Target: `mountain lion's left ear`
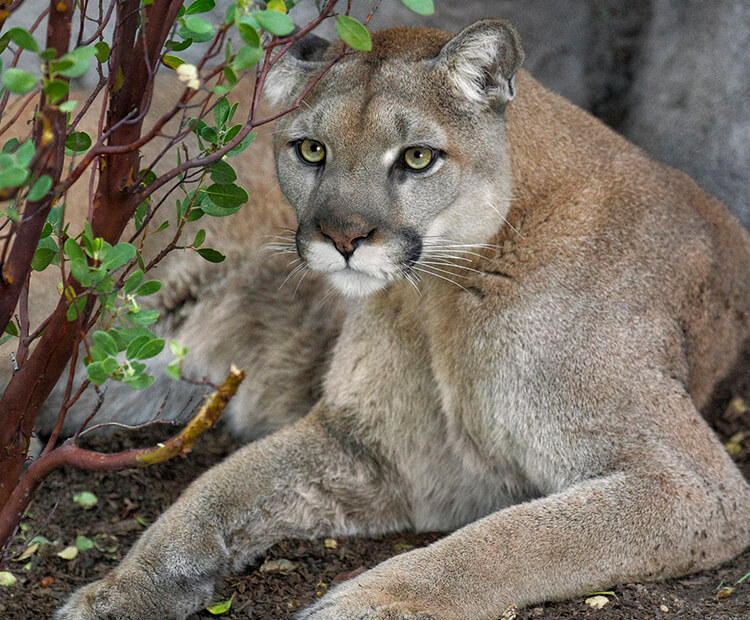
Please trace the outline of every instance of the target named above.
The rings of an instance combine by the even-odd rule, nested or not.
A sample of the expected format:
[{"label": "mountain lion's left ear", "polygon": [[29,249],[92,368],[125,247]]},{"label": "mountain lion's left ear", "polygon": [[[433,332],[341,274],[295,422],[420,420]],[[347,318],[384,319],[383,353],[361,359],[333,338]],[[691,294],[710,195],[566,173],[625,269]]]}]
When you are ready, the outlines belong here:
[{"label": "mountain lion's left ear", "polygon": [[515,76],[524,58],[519,36],[514,27],[504,20],[491,18],[477,22],[467,27],[445,45],[435,60],[439,64],[445,66],[453,83],[464,96],[475,102],[506,103],[515,97]]}]

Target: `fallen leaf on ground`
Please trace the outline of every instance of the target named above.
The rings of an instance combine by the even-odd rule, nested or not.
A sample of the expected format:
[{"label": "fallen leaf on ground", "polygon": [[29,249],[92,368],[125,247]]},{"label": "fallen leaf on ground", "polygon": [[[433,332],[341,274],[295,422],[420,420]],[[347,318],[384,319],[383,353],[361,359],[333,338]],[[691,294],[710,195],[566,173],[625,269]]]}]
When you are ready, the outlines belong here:
[{"label": "fallen leaf on ground", "polygon": [[610,602],[608,598],[602,595],[598,595],[586,599],[584,603],[595,609],[601,609]]},{"label": "fallen leaf on ground", "polygon": [[330,549],[337,549],[338,547],[338,543],[336,539],[331,538],[327,538],[324,540],[324,544],[325,548]]},{"label": "fallen leaf on ground", "polygon": [[296,565],[292,562],[286,559],[277,559],[264,563],[259,569],[261,573],[278,573],[283,575],[287,575],[296,570]]},{"label": "fallen leaf on ground", "polygon": [[72,545],[55,554],[65,560],[72,560],[76,558],[79,552],[78,548],[74,545]]},{"label": "fallen leaf on ground", "polygon": [[14,585],[17,581],[17,577],[8,571],[0,571],[0,586],[9,586]]},{"label": "fallen leaf on ground", "polygon": [[716,596],[717,599],[720,600],[728,597],[734,592],[735,588],[733,587],[722,587],[718,592]]},{"label": "fallen leaf on ground", "polygon": [[231,607],[234,595],[229,599],[222,602],[216,603],[205,608],[210,614],[215,615],[219,615],[224,613],[228,611]]}]

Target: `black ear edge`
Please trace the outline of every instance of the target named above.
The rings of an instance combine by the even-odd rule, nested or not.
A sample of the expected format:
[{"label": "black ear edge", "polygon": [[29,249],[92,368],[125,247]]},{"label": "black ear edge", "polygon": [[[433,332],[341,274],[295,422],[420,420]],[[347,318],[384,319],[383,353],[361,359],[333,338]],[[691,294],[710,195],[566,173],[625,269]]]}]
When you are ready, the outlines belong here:
[{"label": "black ear edge", "polygon": [[[320,37],[313,33],[308,33],[293,44],[285,54],[288,54],[296,60],[303,62],[314,62],[322,60],[331,43],[327,40]],[[300,30],[297,26],[293,34],[296,34]]]},{"label": "black ear edge", "polygon": [[287,105],[294,100],[316,73],[320,71],[324,65],[324,60],[330,45],[329,41],[311,33],[308,33],[290,47],[276,62],[269,75],[263,90],[263,94],[266,100],[273,105]]}]

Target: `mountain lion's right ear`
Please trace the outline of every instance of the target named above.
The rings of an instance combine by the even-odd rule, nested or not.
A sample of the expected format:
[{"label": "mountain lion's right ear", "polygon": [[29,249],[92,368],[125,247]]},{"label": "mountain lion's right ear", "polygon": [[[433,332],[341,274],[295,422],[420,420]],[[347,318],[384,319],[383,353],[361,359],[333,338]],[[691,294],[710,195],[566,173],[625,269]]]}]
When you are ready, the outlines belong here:
[{"label": "mountain lion's right ear", "polygon": [[460,93],[472,101],[504,104],[515,97],[515,76],[524,58],[524,54],[518,33],[506,20],[491,18],[474,23],[463,30],[444,46],[435,61],[446,68],[451,80]]},{"label": "mountain lion's right ear", "polygon": [[273,105],[286,107],[292,105],[299,95],[304,89],[325,66],[327,62],[322,59],[329,46],[330,42],[313,34],[306,34],[286,51],[276,63],[269,73],[263,90],[263,94],[267,101]]}]

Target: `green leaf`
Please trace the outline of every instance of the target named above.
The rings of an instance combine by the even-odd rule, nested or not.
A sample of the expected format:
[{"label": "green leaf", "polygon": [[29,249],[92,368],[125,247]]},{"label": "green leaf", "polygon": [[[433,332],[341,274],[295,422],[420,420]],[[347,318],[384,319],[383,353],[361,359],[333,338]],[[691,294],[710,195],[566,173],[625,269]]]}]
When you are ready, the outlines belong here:
[{"label": "green leaf", "polygon": [[146,296],[151,295],[157,292],[161,289],[162,285],[161,281],[157,280],[150,280],[138,288],[135,293],[136,296]]},{"label": "green leaf", "polygon": [[76,538],[75,545],[79,551],[86,551],[95,547],[94,542],[90,539],[82,535],[78,535]]},{"label": "green leaf", "polygon": [[238,24],[239,33],[242,39],[245,43],[254,48],[261,48],[261,41],[260,36],[254,26],[242,18]]},{"label": "green leaf", "polygon": [[0,571],[0,586],[8,587],[14,585],[18,581],[17,577],[8,571]]},{"label": "green leaf", "polygon": [[90,509],[97,504],[98,500],[97,496],[93,493],[88,491],[84,491],[73,494],[73,501],[77,503],[86,509]]},{"label": "green leaf", "polygon": [[250,132],[245,138],[244,137],[240,143],[227,153],[227,157],[231,157],[236,155],[242,152],[249,147],[254,140],[257,135],[257,132]]},{"label": "green leaf", "polygon": [[178,52],[183,51],[189,47],[193,43],[193,39],[188,36],[183,42],[179,42],[170,41],[172,42],[167,42],[166,46],[169,50]]},{"label": "green leaf", "polygon": [[337,15],[337,30],[339,35],[344,42],[355,50],[366,51],[371,51],[372,47],[372,42],[369,33],[363,25],[355,19],[344,15]]},{"label": "green leaf", "polygon": [[154,376],[142,375],[136,377],[124,380],[126,381],[123,382],[133,389],[139,390],[144,389],[148,387],[152,384],[154,380]]},{"label": "green leaf", "polygon": [[180,65],[184,64],[185,61],[180,58],[176,56],[170,55],[165,54],[162,58],[162,63],[166,66],[174,70],[176,70]]},{"label": "green leaf", "polygon": [[39,47],[33,36],[25,29],[19,27],[15,27],[8,30],[7,34],[13,42],[22,48],[34,52],[40,52]]},{"label": "green leaf", "polygon": [[167,220],[166,220],[154,231],[157,233],[162,231],[169,227],[169,221]]},{"label": "green leaf", "polygon": [[263,55],[263,49],[260,47],[254,47],[249,45],[245,45],[238,51],[233,64],[233,68],[236,70],[243,70],[248,69],[256,65]]},{"label": "green leaf", "polygon": [[123,291],[126,295],[132,293],[140,284],[144,276],[144,272],[139,269],[132,273],[126,282],[123,288]]},{"label": "green leaf", "polygon": [[75,131],[68,135],[65,141],[66,155],[72,155],[85,152],[89,149],[92,143],[92,139],[87,133]]},{"label": "green leaf", "polygon": [[[248,201],[248,193],[242,188],[233,184],[213,184],[204,190],[214,205],[221,207],[229,208],[240,207]],[[203,204],[202,207],[204,211],[210,214],[206,207],[207,205]]]},{"label": "green leaf", "polygon": [[210,262],[215,263],[223,262],[226,257],[218,251],[214,249],[210,248],[203,248],[196,250],[201,257]]},{"label": "green leaf", "polygon": [[215,106],[213,112],[214,119],[217,126],[222,126],[226,124],[229,115],[230,107],[230,103],[226,98],[222,98]]},{"label": "green leaf", "polygon": [[231,607],[232,602],[232,598],[228,599],[228,600],[211,605],[205,608],[210,614],[215,615],[219,615],[227,612]]},{"label": "green leaf", "polygon": [[166,368],[166,374],[171,378],[179,381],[181,378],[181,373],[178,361],[169,364]]},{"label": "green leaf", "polygon": [[65,256],[71,260],[80,260],[86,262],[86,256],[82,249],[74,239],[68,238],[65,242],[63,247]]},{"label": "green leaf", "polygon": [[27,198],[30,201],[37,201],[43,198],[52,187],[52,180],[50,176],[45,174],[36,181],[29,192]]},{"label": "green leaf", "polygon": [[32,73],[18,68],[7,68],[3,74],[2,79],[3,86],[12,93],[17,94],[23,94],[32,90],[38,83],[38,77]]},{"label": "green leaf", "polygon": [[210,176],[212,181],[217,184],[232,184],[237,178],[236,172],[230,164],[223,160],[219,160],[209,167]]},{"label": "green leaf", "polygon": [[69,100],[60,104],[59,108],[61,112],[66,113],[72,112],[78,104],[78,100]]},{"label": "green leaf", "polygon": [[83,311],[86,303],[86,296],[73,300],[68,308],[66,313],[66,317],[68,321],[72,321],[78,318],[79,314]]},{"label": "green leaf", "polygon": [[128,320],[136,325],[144,326],[153,324],[158,320],[159,312],[155,310],[141,310],[137,311],[127,312],[126,317]]},{"label": "green leaf", "polygon": [[129,360],[135,359],[138,352],[146,343],[150,342],[153,338],[149,335],[140,335],[133,339],[128,345],[126,351],[126,358]]},{"label": "green leaf", "polygon": [[12,153],[18,146],[20,142],[17,138],[11,138],[3,145],[2,149],[2,153],[5,154]]},{"label": "green leaf", "polygon": [[261,28],[276,36],[284,36],[290,34],[294,29],[294,24],[291,18],[287,15],[278,11],[272,10],[257,11],[254,16]]},{"label": "green leaf", "polygon": [[29,175],[29,169],[16,166],[11,167],[0,172],[0,188],[15,187],[22,185],[25,182]]},{"label": "green leaf", "polygon": [[4,332],[13,336],[19,336],[19,332],[17,326],[11,320],[6,327]]},{"label": "green leaf", "polygon": [[218,133],[215,127],[206,126],[202,127],[200,131],[200,136],[205,140],[210,143],[214,143],[218,142]]},{"label": "green leaf", "polygon": [[273,10],[278,11],[282,13],[287,13],[287,9],[285,5],[284,0],[268,0],[265,7],[269,10]]},{"label": "green leaf", "polygon": [[42,271],[48,267],[58,256],[58,247],[55,241],[49,237],[45,237],[39,241],[39,243],[32,259],[31,266],[34,271]]},{"label": "green leaf", "polygon": [[50,103],[57,103],[67,95],[69,90],[69,86],[67,82],[62,80],[58,80],[51,80],[44,86],[43,90]]},{"label": "green leaf", "polygon": [[226,79],[232,87],[236,84],[238,80],[237,75],[234,69],[230,65],[225,65],[223,69],[224,75]]},{"label": "green leaf", "polygon": [[110,377],[120,366],[117,360],[112,357],[109,357],[101,361],[102,368],[105,373]]},{"label": "green leaf", "polygon": [[195,248],[199,248],[203,243],[205,239],[206,233],[204,229],[200,229],[196,234],[192,246]]},{"label": "green leaf", "polygon": [[31,140],[27,140],[15,151],[15,155],[18,165],[25,167],[31,163],[35,152],[35,146]]},{"label": "green leaf", "polygon": [[94,46],[95,51],[95,55],[97,59],[100,63],[104,63],[109,59],[110,53],[110,47],[107,42],[102,41],[98,41]]},{"label": "green leaf", "polygon": [[189,15],[208,12],[213,9],[216,5],[214,0],[195,0],[186,8],[185,14]]},{"label": "green leaf", "polygon": [[213,36],[214,28],[210,22],[198,17],[191,16],[184,19],[184,26],[192,33],[204,36],[209,35]]},{"label": "green leaf", "polygon": [[91,382],[98,386],[102,384],[106,381],[109,376],[109,373],[105,371],[102,365],[103,362],[94,362],[86,365],[87,375]]},{"label": "green leaf", "polygon": [[118,347],[113,337],[106,332],[98,330],[93,333],[93,340],[97,348],[112,356],[117,355],[118,351]]},{"label": "green leaf", "polygon": [[102,266],[109,271],[117,269],[123,266],[135,257],[136,251],[135,247],[128,243],[119,243],[107,251],[102,261]]},{"label": "green leaf", "polygon": [[53,75],[56,73],[66,77],[75,78],[80,77],[86,73],[90,66],[90,60],[96,54],[97,50],[94,46],[82,46],[69,52],[50,64],[50,71]]},{"label": "green leaf", "polygon": [[142,346],[134,356],[135,359],[149,359],[159,354],[164,348],[166,342],[162,339],[156,339],[150,341]]},{"label": "green leaf", "polygon": [[434,12],[434,7],[433,0],[402,0],[403,4],[408,8],[415,13],[422,15],[432,15]]}]

